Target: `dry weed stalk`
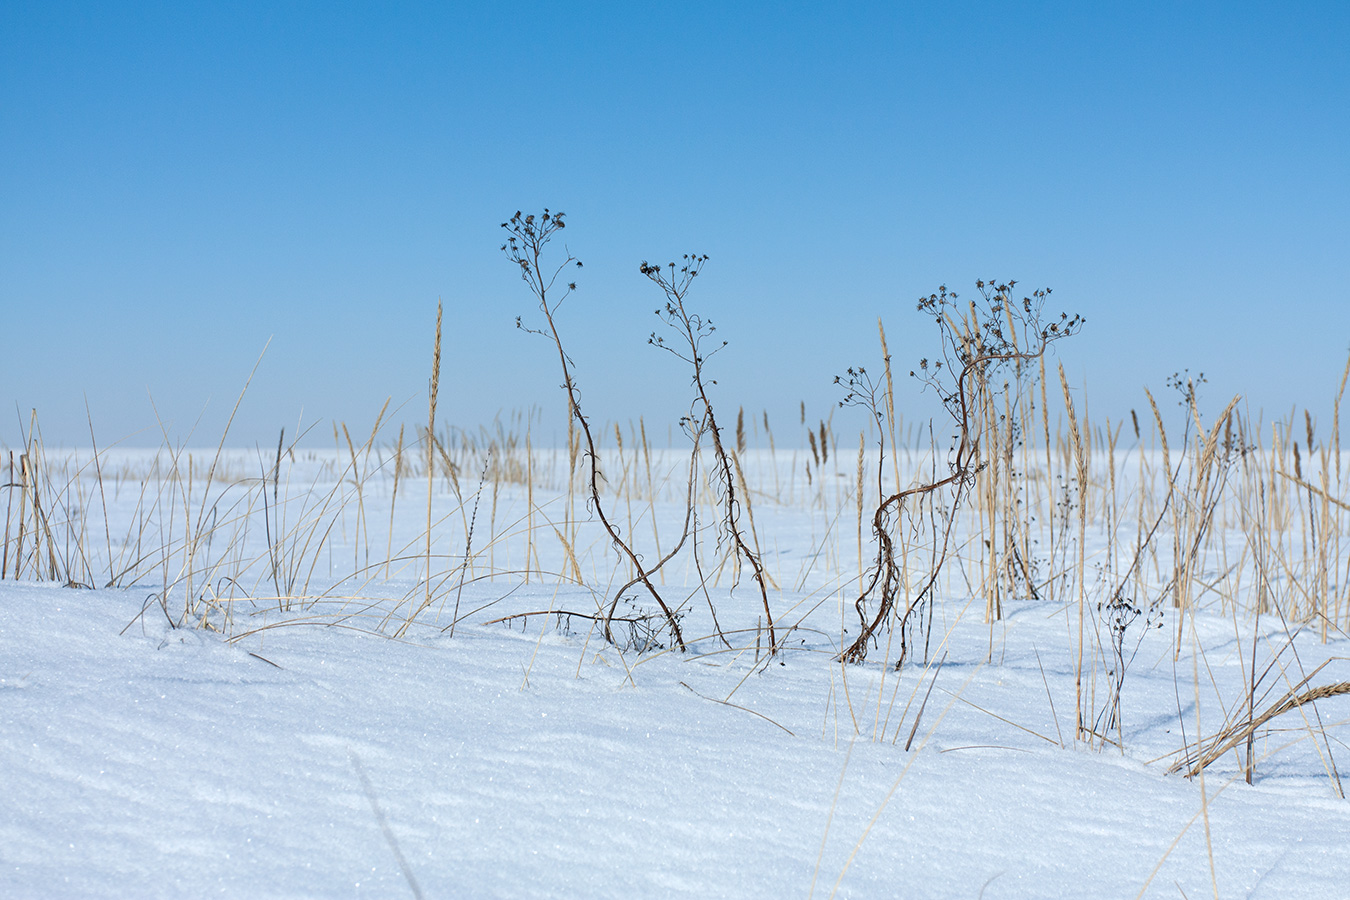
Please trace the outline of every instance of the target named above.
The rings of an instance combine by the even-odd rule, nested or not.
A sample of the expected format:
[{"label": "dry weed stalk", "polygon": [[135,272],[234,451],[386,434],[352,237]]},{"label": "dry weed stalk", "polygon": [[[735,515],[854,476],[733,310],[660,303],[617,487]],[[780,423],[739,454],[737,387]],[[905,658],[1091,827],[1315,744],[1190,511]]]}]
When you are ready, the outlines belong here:
[{"label": "dry weed stalk", "polygon": [[679,648],[686,649],[678,618],[659,593],[641,559],[612,523],[605,511],[599,487],[602,478],[596,444],[589,421],[581,410],[580,393],[572,372],[573,364],[564,347],[555,316],[562,303],[576,288],[575,282],[565,282],[561,296],[549,297],[563,271],[572,266],[582,268],[581,262],[567,252],[564,260],[554,268],[544,262],[545,249],[555,233],[565,227],[564,213],[553,214],[546,208],[541,216],[525,215],[518,211],[501,226],[509,235],[501,250],[518,269],[545,319],[546,330],[526,327],[518,316],[517,327],[548,338],[557,352],[572,421],[580,428],[589,467],[589,505],[595,512],[613,545],[629,562],[641,582],[659,606]]},{"label": "dry weed stalk", "polygon": [[[668,264],[669,275],[658,265],[641,264],[639,271],[663,291],[666,299],[664,307],[655,311],[680,337],[679,347],[670,346],[661,335],[652,334],[648,342],[667,351],[691,367],[695,399],[686,420],[689,428],[697,434],[706,433],[710,435],[719,476],[724,534],[737,560],[743,559],[751,565],[762,603],[768,635],[770,656],[776,654],[779,648],[768,596],[767,579],[758,553],[749,546],[740,523],[740,505],[736,492],[737,482],[731,453],[725,448],[708,391],[709,385],[717,383],[705,377],[704,366],[709,359],[727,345],[725,341],[710,350],[704,350],[704,343],[716,329],[711,321],[689,311],[684,304],[687,293],[708,259],[706,255],[686,254],[678,271],[674,262]],[[738,443],[743,446],[743,420],[738,416]],[[748,491],[743,491],[748,506]]]}]

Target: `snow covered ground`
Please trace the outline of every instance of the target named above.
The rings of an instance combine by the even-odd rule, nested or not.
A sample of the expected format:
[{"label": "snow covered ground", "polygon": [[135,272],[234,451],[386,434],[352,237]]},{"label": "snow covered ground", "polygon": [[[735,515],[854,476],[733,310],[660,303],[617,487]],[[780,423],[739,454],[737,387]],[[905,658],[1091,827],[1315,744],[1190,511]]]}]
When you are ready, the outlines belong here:
[{"label": "snow covered ground", "polygon": [[[690,652],[622,649],[603,641],[587,619],[544,615],[494,622],[513,613],[566,610],[588,613],[624,579],[593,528],[572,543],[586,586],[539,575],[567,569],[558,492],[533,491],[534,521],[518,484],[480,498],[477,529],[493,518],[491,561],[480,529],[472,578],[459,578],[467,516],[443,484],[435,501],[434,553],[447,559],[431,605],[396,639],[425,585],[417,571],[418,537],[425,534],[425,483],[409,475],[392,510],[388,474],[364,482],[341,493],[339,524],[321,506],[340,480],[298,476],[280,492],[330,529],[330,546],[307,551],[320,569],[303,600],[264,599],[270,564],[243,566],[254,580],[226,583],[227,568],[268,556],[256,489],[234,520],[252,530],[194,550],[206,627],[183,627],[184,586],[171,562],[108,589],[78,590],[31,579],[0,581],[0,893],[3,897],[1134,897],[1346,897],[1350,880],[1350,806],[1337,795],[1350,697],[1334,697],[1287,712],[1258,734],[1253,786],[1232,751],[1194,779],[1167,772],[1180,750],[1219,729],[1244,699],[1254,649],[1275,698],[1327,660],[1310,686],[1350,680],[1350,640],[1302,631],[1291,641],[1274,615],[1257,622],[1215,607],[1186,620],[1178,655],[1175,618],[1152,630],[1132,624],[1116,748],[1074,741],[1076,610],[1066,602],[1008,601],[1002,621],[986,623],[983,600],[950,583],[935,606],[927,663],[916,655],[897,677],[883,646],[866,665],[842,666],[835,658],[852,614],[858,564],[847,477],[789,503],[756,506],[757,530],[779,586],[770,596],[785,652],[769,656],[753,584],[721,578],[705,599],[687,565],[668,575],[663,591],[686,604]],[[142,551],[151,542],[145,473],[127,472],[116,499],[106,497],[119,536],[139,514]],[[679,507],[668,490],[658,502],[631,500],[632,534],[678,534]],[[152,529],[160,536],[178,517],[167,498]],[[525,563],[527,527],[538,537],[539,565]],[[1090,695],[1097,711],[1110,693],[1100,672]],[[710,598],[731,646],[713,637]],[[136,535],[107,539],[116,560]],[[379,567],[389,546],[404,566]],[[707,532],[702,553],[715,561],[715,537]]]}]

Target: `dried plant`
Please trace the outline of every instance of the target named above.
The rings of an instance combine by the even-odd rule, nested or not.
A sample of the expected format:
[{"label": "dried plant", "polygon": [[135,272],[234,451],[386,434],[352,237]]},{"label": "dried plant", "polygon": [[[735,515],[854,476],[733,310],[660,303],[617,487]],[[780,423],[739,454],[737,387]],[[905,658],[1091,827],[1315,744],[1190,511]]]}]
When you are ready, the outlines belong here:
[{"label": "dried plant", "polygon": [[[640,271],[665,294],[665,305],[655,311],[677,335],[678,343],[674,346],[654,332],[648,342],[667,351],[690,366],[695,397],[687,418],[692,431],[708,434],[711,438],[719,480],[723,534],[736,558],[750,563],[763,605],[771,655],[778,652],[776,632],[769,602],[766,576],[758,554],[750,546],[740,522],[741,505],[737,498],[737,481],[731,455],[724,445],[708,390],[716,382],[706,377],[704,368],[708,360],[727,345],[725,341],[707,350],[705,346],[716,329],[711,321],[689,311],[685,304],[686,295],[708,259],[707,255],[685,254],[680,266],[673,262],[664,267],[641,262]],[[743,420],[738,415],[738,434],[743,445]]]},{"label": "dried plant", "polygon": [[659,593],[640,557],[624,539],[605,511],[599,488],[602,477],[596,445],[589,420],[582,411],[580,392],[573,374],[574,364],[566,351],[557,325],[556,314],[563,301],[576,290],[576,282],[569,281],[559,284],[561,274],[570,267],[581,268],[583,263],[566,251],[562,262],[554,265],[545,261],[545,249],[556,233],[565,227],[564,212],[553,214],[546,208],[541,216],[517,212],[501,226],[509,235],[501,250],[518,269],[545,319],[545,326],[541,329],[526,327],[518,316],[517,328],[548,338],[556,350],[572,419],[580,429],[585,443],[585,457],[589,464],[589,506],[600,520],[614,547],[628,560],[640,581],[659,606],[679,648],[684,651],[685,644],[678,618]]},{"label": "dried plant", "polygon": [[[938,356],[922,359],[910,375],[937,395],[957,429],[945,476],[885,495],[883,484],[886,424],[883,389],[860,367],[835,380],[848,388],[842,406],[862,406],[877,423],[881,453],[878,459],[878,503],[871,521],[878,551],[855,605],[862,631],[840,655],[846,662],[863,662],[879,633],[893,620],[901,644],[895,667],[901,668],[913,644],[911,625],[931,604],[942,568],[949,554],[956,515],[982,464],[982,442],[990,409],[997,409],[996,401],[1009,389],[1022,389],[1030,363],[1040,359],[1052,343],[1078,332],[1084,319],[1063,313],[1056,321],[1043,322],[1043,307],[1051,291],[1039,290],[1019,302],[1012,300],[1013,283],[976,282],[980,299],[961,309],[957,295],[944,287],[918,301],[918,311],[932,318],[939,332]],[[900,609],[897,602],[902,587],[893,534],[911,501],[932,500],[937,492],[945,492],[940,531],[934,544],[932,561],[917,593]],[[889,376],[889,357],[885,361]]]}]

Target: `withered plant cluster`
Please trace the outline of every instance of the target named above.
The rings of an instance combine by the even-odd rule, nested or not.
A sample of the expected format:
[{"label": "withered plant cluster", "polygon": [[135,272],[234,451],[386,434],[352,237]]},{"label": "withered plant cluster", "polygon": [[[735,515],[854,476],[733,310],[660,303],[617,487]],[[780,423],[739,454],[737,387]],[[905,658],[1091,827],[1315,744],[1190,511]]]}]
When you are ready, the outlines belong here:
[{"label": "withered plant cluster", "polygon": [[[918,310],[932,318],[938,331],[939,357],[922,359],[910,375],[937,394],[956,432],[944,474],[888,494],[883,490],[888,418],[894,415],[894,388],[889,356],[884,357],[885,385],[873,380],[862,366],[835,380],[848,388],[842,405],[862,406],[877,425],[878,500],[870,523],[878,550],[855,604],[862,630],[841,655],[846,662],[862,662],[883,631],[893,626],[900,643],[894,668],[901,669],[929,612],[944,563],[950,554],[956,515],[984,469],[997,457],[998,448],[985,448],[1003,424],[1016,432],[1017,424],[1011,415],[1011,398],[1020,397],[1030,379],[1031,364],[1041,360],[1052,343],[1078,332],[1084,319],[1062,313],[1056,321],[1043,322],[1043,306],[1051,291],[1039,290],[1017,303],[1011,293],[1016,283],[998,284],[978,281],[978,299],[963,304],[945,286],[919,301]],[[927,571],[918,581],[918,590],[902,600],[902,563],[897,557],[897,531],[918,532],[926,527],[931,533]]]},{"label": "withered plant cluster", "polygon": [[[544,327],[527,327],[519,317],[516,326],[547,338],[557,355],[572,424],[580,431],[589,492],[587,505],[600,521],[613,546],[631,566],[635,577],[612,594],[602,623],[605,636],[612,641],[615,610],[627,590],[640,583],[658,607],[679,650],[687,649],[676,608],[665,599],[653,580],[656,573],[678,554],[688,539],[695,514],[694,487],[697,482],[701,443],[706,438],[711,442],[722,503],[721,536],[734,550],[735,560],[749,563],[761,598],[770,655],[777,653],[778,646],[764,569],[741,524],[741,506],[737,490],[739,463],[725,444],[707,388],[714,383],[705,372],[706,363],[726,342],[709,349],[707,345],[715,329],[711,321],[687,309],[684,299],[709,257],[685,254],[681,267],[672,262],[665,268],[642,261],[638,270],[664,294],[664,306],[655,311],[676,335],[671,341],[653,332],[649,342],[689,365],[694,394],[689,414],[680,422],[691,437],[688,498],[683,530],[673,548],[648,569],[629,536],[625,537],[605,508],[599,454],[591,422],[582,409],[580,390],[557,323],[558,308],[577,287],[574,281],[558,284],[563,271],[583,265],[567,251],[560,263],[545,262],[545,248],[565,224],[564,213],[546,210],[540,215],[516,213],[501,226],[508,234],[502,250],[519,271],[544,318]],[[715,622],[717,609],[704,584],[704,594]]]},{"label": "withered plant cluster", "polygon": [[[881,367],[854,367],[838,378],[843,408],[864,414],[856,434],[801,407],[794,447],[771,429],[768,415],[720,406],[711,362],[727,345],[690,297],[709,260],[700,253],[637,268],[659,298],[650,344],[674,358],[689,383],[680,449],[653,449],[649,422],[603,425],[584,403],[577,363],[567,351],[565,310],[582,264],[561,243],[566,216],[548,210],[504,221],[503,252],[528,289],[536,311],[516,324],[542,340],[559,369],[568,422],[566,446],[537,448],[532,441],[533,409],[470,433],[440,423],[441,310],[437,316],[425,425],[387,437],[388,403],[368,431],[335,424],[326,452],[299,449],[311,428],[283,429],[274,446],[226,453],[227,427],[213,453],[169,442],[149,457],[99,446],[90,427],[91,452],[47,452],[35,412],[5,459],[0,577],[144,591],[141,614],[175,626],[215,628],[236,641],[269,628],[309,621],[404,638],[431,628],[446,632],[500,602],[470,588],[485,579],[569,585],[595,603],[492,615],[505,626],[544,621],[622,650],[747,653],[763,666],[799,649],[807,629],[822,636],[842,678],[866,664],[897,683],[914,671],[931,693],[947,649],[938,640],[955,602],[984,612],[992,661],[1007,604],[1030,600],[1063,615],[1070,636],[1074,741],[1097,747],[1125,745],[1128,674],[1148,634],[1166,635],[1171,662],[1196,643],[1197,610],[1230,614],[1243,672],[1243,696],[1226,702],[1222,724],[1204,734],[1183,720],[1174,770],[1197,775],[1222,757],[1240,755],[1249,781],[1276,719],[1303,718],[1337,784],[1336,758],[1317,705],[1350,694],[1350,683],[1299,659],[1295,637],[1304,633],[1329,641],[1350,631],[1350,465],[1340,443],[1340,410],[1350,367],[1343,372],[1329,429],[1307,412],[1266,423],[1234,397],[1205,416],[1204,375],[1176,372],[1162,394],[1118,421],[1089,417],[1086,397],[1053,362],[1056,345],[1082,329],[1083,319],[1050,309],[1050,290],[1020,293],[1015,282],[979,281],[970,297],[941,288],[916,304],[933,338],[927,359],[895,367],[879,320]],[[774,519],[785,511],[808,512],[822,527],[805,552],[780,552]],[[896,371],[940,403],[939,419],[918,425],[898,413]],[[913,741],[928,694],[892,731],[878,715],[877,733]],[[807,616],[837,602],[838,631]],[[395,516],[410,501],[417,515]]]}]

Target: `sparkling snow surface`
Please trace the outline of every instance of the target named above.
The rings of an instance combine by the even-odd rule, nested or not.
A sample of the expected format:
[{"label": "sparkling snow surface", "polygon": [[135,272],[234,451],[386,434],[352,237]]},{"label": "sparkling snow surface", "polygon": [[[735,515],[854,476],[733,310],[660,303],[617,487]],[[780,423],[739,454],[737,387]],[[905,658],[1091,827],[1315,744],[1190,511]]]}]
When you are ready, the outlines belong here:
[{"label": "sparkling snow surface", "polygon": [[[263,600],[234,602],[231,621],[173,628],[183,597],[159,605],[160,571],[121,589],[77,590],[29,580],[0,584],[0,897],[442,897],[1136,897],[1258,897],[1345,898],[1350,890],[1350,804],[1337,798],[1331,768],[1350,759],[1343,741],[1350,697],[1318,703],[1326,741],[1307,707],[1284,716],[1259,738],[1255,785],[1246,785],[1234,752],[1193,781],[1166,771],[1185,741],[1216,729],[1241,699],[1253,623],[1212,609],[1187,622],[1178,660],[1174,619],[1144,632],[1122,693],[1123,749],[1074,744],[1076,612],[1066,603],[1015,601],[992,627],[957,575],[935,609],[927,666],[917,654],[897,679],[883,644],[862,667],[836,663],[842,626],[855,632],[856,522],[848,499],[755,508],[758,535],[782,589],[770,595],[786,650],[776,659],[755,647],[759,597],[748,577],[708,587],[735,651],[712,638],[706,602],[687,570],[667,576],[668,595],[687,604],[691,652],[619,651],[579,618],[488,624],[509,613],[564,609],[594,614],[599,596],[627,580],[594,532],[576,552],[590,588],[522,575],[524,489],[503,487],[495,513],[482,500],[477,529],[496,528],[497,577],[458,584],[454,574],[401,640],[370,633],[388,616],[391,635],[418,595],[417,540],[425,521],[425,483],[410,477],[397,500],[394,551],[405,546],[410,569],[337,585],[332,595],[364,598],[281,610]],[[1303,633],[1281,659],[1298,674],[1331,659],[1314,684],[1350,679],[1349,642]],[[384,560],[390,509],[388,484],[363,496],[369,552]],[[436,554],[463,554],[464,522],[443,488],[437,498]],[[348,501],[322,566],[352,572],[356,506]],[[534,522],[546,573],[566,564],[551,527]],[[663,534],[679,534],[677,503],[655,505]],[[224,556],[258,557],[256,527]],[[1261,666],[1282,647],[1282,629],[1257,646]],[[136,492],[124,486],[112,512],[132,517]],[[535,503],[560,520],[560,504],[536,492]],[[643,500],[632,533],[650,539]],[[812,564],[835,521],[834,549]],[[701,552],[716,561],[715,536],[706,533]],[[450,635],[455,602],[464,616]]]}]

